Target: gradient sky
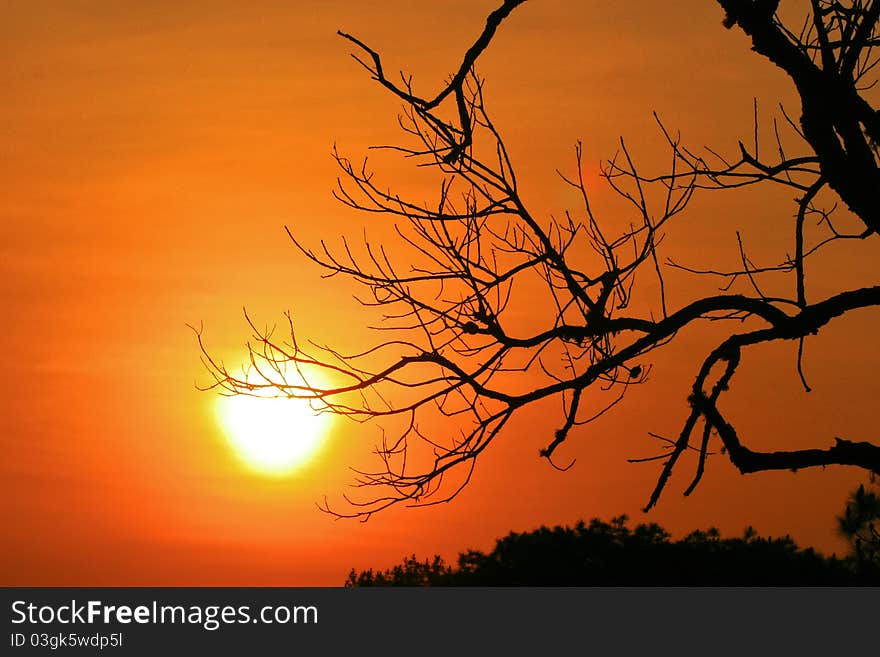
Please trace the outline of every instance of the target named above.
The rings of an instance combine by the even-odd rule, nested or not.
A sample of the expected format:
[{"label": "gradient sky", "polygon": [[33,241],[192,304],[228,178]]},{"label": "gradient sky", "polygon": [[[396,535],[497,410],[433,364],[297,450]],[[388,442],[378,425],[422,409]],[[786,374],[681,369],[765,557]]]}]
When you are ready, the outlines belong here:
[{"label": "gradient sky", "polygon": [[[409,554],[451,556],[468,547],[487,549],[506,531],[620,514],[661,523],[676,534],[712,525],[733,534],[752,524],[761,534],[790,534],[800,543],[839,553],[845,546],[834,534],[834,516],[863,474],[843,468],[740,476],[724,459],[713,458],[703,483],[689,499],[680,495],[693,470],[681,467],[654,512],[641,514],[659,468],[624,461],[657,452],[646,432],[677,433],[686,413],[685,398],[700,358],[719,334],[693,330],[655,358],[651,383],[632,392],[615,413],[571,436],[559,458],[578,458],[573,470],[559,474],[536,456],[554,427],[527,413],[483,455],[471,486],[453,504],[420,510],[393,509],[363,524],[332,519],[315,508],[324,495],[339,500],[352,478],[347,466],[368,464],[376,430],[337,422],[319,455],[289,478],[269,478],[244,468],[213,418],[213,397],[194,388],[206,379],[188,323],[204,323],[208,344],[230,361],[240,360],[247,335],[241,308],[262,323],[274,323],[289,308],[303,334],[347,348],[368,345],[367,323],[344,281],[326,281],[294,252],[282,229],[287,224],[307,243],[359,234],[366,219],[338,205],[329,194],[336,176],[330,148],[359,156],[369,144],[394,142],[397,105],[356,66],[336,29],[352,32],[382,52],[388,70],[406,69],[426,96],[458,63],[496,1],[190,2],[33,1],[0,3],[0,84],[5,100],[0,106],[0,289],[5,376],[0,379],[2,583],[36,585],[341,584],[350,568],[387,567]],[[513,13],[480,63],[489,108],[506,139],[533,211],[546,216],[577,204],[553,170],[571,168],[574,140],[584,139],[589,163],[611,155],[621,134],[647,169],[661,170],[667,159],[651,111],[693,143],[735,153],[737,140],[750,138],[753,97],[767,114],[781,101],[796,110],[788,80],[752,52],[742,34],[721,28],[721,10],[711,1],[637,3],[531,1]],[[826,445],[836,436],[872,439],[875,408],[858,402],[880,398],[877,318],[866,311],[835,323],[807,345],[810,396],[797,383],[792,345],[750,352],[724,408],[758,447]],[[741,229],[755,261],[776,261],[789,248],[789,192],[701,196],[669,232],[667,254],[694,264],[737,262],[735,231]],[[809,270],[816,299],[850,285],[876,283],[876,248],[835,250]],[[682,302],[699,290],[688,278],[671,275],[673,301]],[[596,208],[612,215],[621,207],[606,189],[595,189]],[[399,166],[383,174],[402,189],[413,184]]]}]

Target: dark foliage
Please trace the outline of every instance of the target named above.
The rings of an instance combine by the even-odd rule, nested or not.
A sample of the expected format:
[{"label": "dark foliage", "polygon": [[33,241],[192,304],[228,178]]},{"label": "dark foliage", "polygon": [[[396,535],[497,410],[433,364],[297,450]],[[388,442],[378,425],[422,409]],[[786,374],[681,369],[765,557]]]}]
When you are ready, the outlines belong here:
[{"label": "dark foliage", "polygon": [[421,562],[414,556],[404,559],[403,563],[385,571],[351,571],[345,586],[608,586],[713,585],[736,586],[779,585],[880,585],[880,573],[858,569],[854,561],[824,556],[811,548],[802,549],[790,538],[761,538],[749,527],[740,538],[722,538],[717,530],[696,531],[680,540],[672,540],[670,534],[657,524],[641,524],[629,529],[626,516],[620,516],[607,523],[594,518],[589,524],[581,522],[573,527],[543,527],[528,533],[512,533],[498,540],[490,553],[470,550],[459,555],[457,567],[451,566],[438,556]]},{"label": "dark foliage", "polygon": [[872,479],[873,490],[862,484],[852,493],[847,501],[843,514],[837,518],[839,532],[852,544],[852,557],[860,570],[872,572],[876,576],[880,576],[880,489],[877,485],[876,479]]}]

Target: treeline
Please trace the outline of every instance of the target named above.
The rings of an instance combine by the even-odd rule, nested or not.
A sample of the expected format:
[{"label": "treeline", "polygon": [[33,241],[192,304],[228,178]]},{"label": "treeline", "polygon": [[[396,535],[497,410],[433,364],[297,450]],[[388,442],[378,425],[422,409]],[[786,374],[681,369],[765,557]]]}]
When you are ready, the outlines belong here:
[{"label": "treeline", "polygon": [[717,530],[696,531],[679,540],[672,540],[670,534],[657,524],[639,524],[631,529],[623,515],[608,523],[597,519],[570,527],[541,528],[527,533],[511,533],[497,541],[494,549],[488,553],[472,550],[460,554],[456,565],[448,564],[439,556],[421,561],[414,556],[385,571],[351,571],[345,584],[349,587],[358,586],[637,586],[713,585],[734,586],[780,585],[880,585],[880,567],[856,559],[824,556],[812,548],[801,549],[790,537],[761,538],[750,528],[739,538],[722,538]]}]

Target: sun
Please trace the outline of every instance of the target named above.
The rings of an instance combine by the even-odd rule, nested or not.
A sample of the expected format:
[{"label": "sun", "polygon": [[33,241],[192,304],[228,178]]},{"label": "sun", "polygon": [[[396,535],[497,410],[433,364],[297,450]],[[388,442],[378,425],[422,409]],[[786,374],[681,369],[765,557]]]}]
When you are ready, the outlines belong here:
[{"label": "sun", "polygon": [[259,397],[238,395],[218,398],[215,409],[218,420],[235,452],[246,465],[259,473],[278,476],[288,474],[308,462],[324,442],[330,418],[327,414],[317,414],[306,400],[277,397]]}]

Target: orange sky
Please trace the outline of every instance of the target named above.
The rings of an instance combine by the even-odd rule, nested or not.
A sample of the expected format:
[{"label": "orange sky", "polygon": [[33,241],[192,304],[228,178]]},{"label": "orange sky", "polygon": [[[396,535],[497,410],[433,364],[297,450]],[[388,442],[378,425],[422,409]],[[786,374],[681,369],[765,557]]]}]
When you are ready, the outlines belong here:
[{"label": "orange sky", "polygon": [[[622,408],[570,438],[559,456],[579,460],[569,473],[557,473],[536,456],[553,429],[535,412],[525,415],[483,456],[472,484],[453,504],[425,510],[392,509],[365,524],[333,520],[314,506],[325,494],[338,500],[351,479],[347,466],[368,463],[376,431],[338,422],[317,458],[288,478],[268,478],[244,469],[214,421],[211,395],[195,391],[195,381],[206,381],[188,323],[204,323],[209,344],[233,361],[247,337],[241,307],[263,324],[292,309],[301,332],[339,346],[364,346],[371,338],[344,281],[325,281],[296,254],[283,234],[286,223],[307,243],[359,234],[365,218],[343,208],[329,196],[336,174],[329,152],[333,143],[354,156],[395,138],[396,103],[369,81],[334,31],[343,27],[382,51],[388,69],[406,68],[426,93],[457,65],[496,2],[237,2],[194,3],[39,1],[3,4],[0,124],[0,290],[4,310],[0,336],[6,363],[0,398],[4,458],[0,462],[3,584],[265,584],[288,585],[341,584],[351,567],[389,566],[407,554],[451,556],[468,547],[485,548],[507,531],[625,513],[662,524],[677,534],[711,525],[735,534],[751,523],[763,534],[791,534],[801,543],[841,552],[833,521],[849,490],[865,476],[846,469],[739,476],[727,462],[714,458],[702,484],[689,499],[680,495],[692,471],[682,467],[654,512],[642,515],[658,466],[625,464],[625,458],[655,453],[647,432],[676,433],[686,414],[685,398],[700,356],[718,335],[694,330],[654,359],[653,382],[629,394]],[[583,138],[590,163],[612,154],[621,133],[646,166],[660,167],[666,158],[650,111],[683,132],[688,143],[735,152],[737,138],[749,138],[753,96],[768,110],[781,100],[795,108],[787,80],[749,50],[743,35],[721,28],[721,11],[711,2],[678,3],[664,14],[652,4],[544,1],[528,3],[516,11],[481,62],[489,108],[506,138],[531,205],[545,216],[577,203],[553,172],[571,166],[574,141]],[[795,378],[793,349],[763,349],[750,354],[725,405],[758,447],[824,445],[836,435],[870,440],[875,411],[856,402],[880,398],[878,350],[860,353],[854,336],[877,336],[877,319],[865,312],[835,323],[808,344],[808,368],[815,390],[807,398]],[[742,229],[755,259],[776,258],[788,248],[789,193],[701,196],[668,234],[669,254],[694,262],[736,263],[735,229]],[[812,269],[816,297],[856,284],[876,283],[872,256],[864,249],[833,252]],[[600,213],[620,208],[609,192],[597,188],[594,198]],[[672,276],[679,302],[697,289],[685,278]],[[405,190],[407,169],[394,168],[392,179]]]}]

